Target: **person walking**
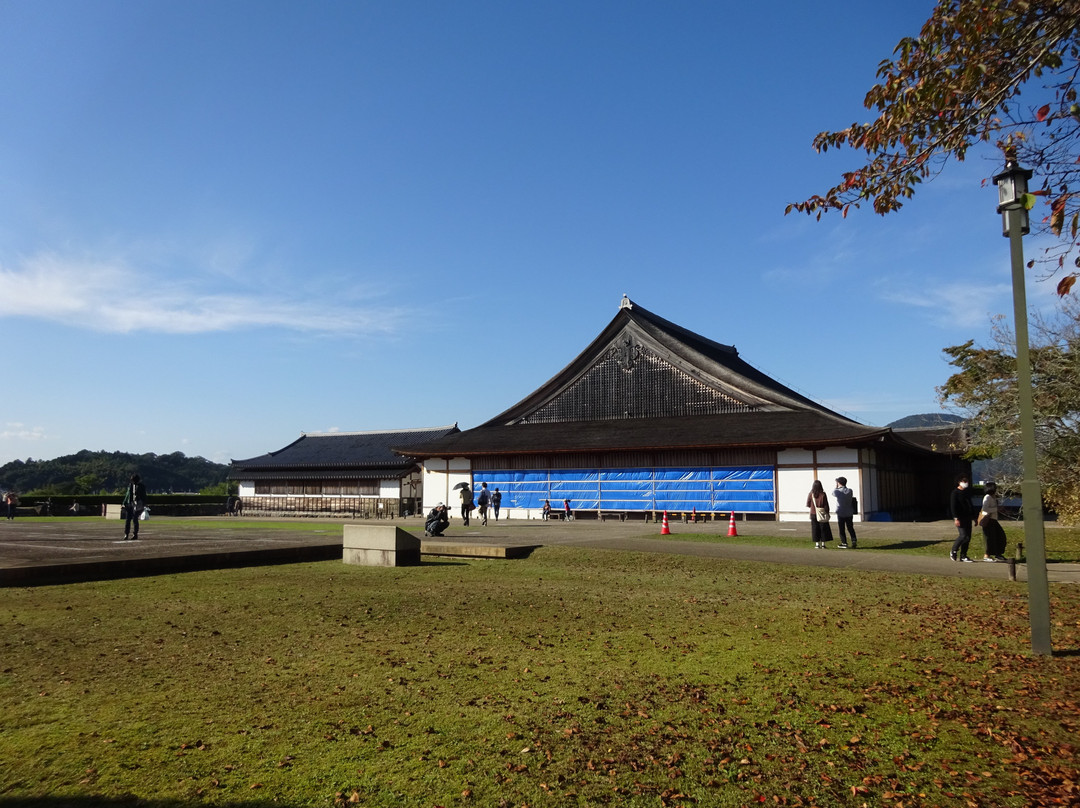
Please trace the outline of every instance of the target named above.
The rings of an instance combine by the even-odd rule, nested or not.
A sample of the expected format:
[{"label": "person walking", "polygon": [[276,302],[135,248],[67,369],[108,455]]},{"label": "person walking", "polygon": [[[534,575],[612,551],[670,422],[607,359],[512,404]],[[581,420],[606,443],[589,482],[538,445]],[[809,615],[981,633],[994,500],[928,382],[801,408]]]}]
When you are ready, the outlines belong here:
[{"label": "person walking", "polygon": [[806,501],[810,514],[812,539],[816,549],[825,549],[825,543],[833,540],[829,520],[829,502],[820,480],[814,480]]},{"label": "person walking", "polygon": [[470,522],[470,516],[471,510],[475,507],[474,503],[473,492],[466,482],[461,490],[461,514],[464,526],[469,526]]},{"label": "person walking", "polygon": [[569,499],[564,499],[564,521],[569,521],[573,519],[573,514],[571,508]]},{"label": "person walking", "polygon": [[[840,549],[857,548],[857,537],[853,525],[853,519],[855,512],[855,498],[852,491],[847,487],[847,479],[842,476],[835,479],[836,485],[832,494],[836,500],[836,508],[835,512],[839,530],[840,542],[838,546]],[[850,544],[849,546],[846,533],[850,533]]]},{"label": "person walking", "polygon": [[487,515],[490,502],[490,495],[486,482],[484,482],[477,498],[477,503],[482,525],[487,525]]},{"label": "person walking", "polygon": [[950,553],[950,560],[971,563],[968,554],[972,531],[973,511],[970,494],[968,490],[970,482],[967,476],[962,475],[958,478],[956,487],[950,492],[950,512],[957,530],[957,537],[954,541]]},{"label": "person walking", "polygon": [[123,502],[126,514],[124,540],[138,540],[140,516],[145,506],[146,490],[138,474],[132,474]]},{"label": "person walking", "polygon": [[492,495],[491,502],[493,512],[495,520],[498,521],[500,511],[502,495],[498,487],[496,487]]},{"label": "person walking", "polygon": [[983,562],[1005,561],[1004,555],[1006,544],[1006,538],[1003,529],[998,521],[1000,500],[997,495],[997,487],[995,482],[988,482],[984,487],[984,496],[978,520],[984,536],[984,553]]}]

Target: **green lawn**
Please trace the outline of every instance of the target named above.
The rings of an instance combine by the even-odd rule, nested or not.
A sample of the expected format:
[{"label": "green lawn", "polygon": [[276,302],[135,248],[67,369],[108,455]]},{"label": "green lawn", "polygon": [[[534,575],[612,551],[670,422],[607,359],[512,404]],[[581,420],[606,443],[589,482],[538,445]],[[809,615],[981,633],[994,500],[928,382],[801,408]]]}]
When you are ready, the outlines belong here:
[{"label": "green lawn", "polygon": [[314,563],[0,591],[0,806],[23,805],[145,805],[573,806],[1026,806],[1075,804],[1080,680],[1080,586],[1051,587],[1056,658],[1030,657],[1025,587],[1019,584],[778,566],[545,546],[521,561],[446,561],[393,569]]}]

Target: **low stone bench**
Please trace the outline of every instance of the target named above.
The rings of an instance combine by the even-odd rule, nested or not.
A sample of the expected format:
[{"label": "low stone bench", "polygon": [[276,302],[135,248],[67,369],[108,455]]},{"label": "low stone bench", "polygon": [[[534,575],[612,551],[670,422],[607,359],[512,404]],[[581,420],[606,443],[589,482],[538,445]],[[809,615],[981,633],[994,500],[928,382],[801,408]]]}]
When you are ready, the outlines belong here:
[{"label": "low stone bench", "polygon": [[343,528],[343,563],[370,566],[387,566],[391,567],[420,565],[421,541],[401,528],[392,526],[358,524],[345,524]]},{"label": "low stone bench", "polygon": [[498,545],[487,543],[473,543],[424,538],[421,544],[421,552],[426,555],[457,557],[511,559],[526,558],[541,545]]}]

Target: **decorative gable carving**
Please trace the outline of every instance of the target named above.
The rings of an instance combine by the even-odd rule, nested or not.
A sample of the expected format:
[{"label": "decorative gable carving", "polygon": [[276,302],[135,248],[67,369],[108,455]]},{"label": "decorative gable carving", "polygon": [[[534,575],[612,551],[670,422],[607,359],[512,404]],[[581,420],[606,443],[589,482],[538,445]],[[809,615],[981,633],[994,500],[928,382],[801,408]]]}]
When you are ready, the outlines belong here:
[{"label": "decorative gable carving", "polygon": [[537,409],[519,419],[518,423],[528,424],[720,414],[756,411],[757,407],[747,404],[704,383],[666,361],[644,344],[624,333],[614,341],[593,366],[550,400]]}]

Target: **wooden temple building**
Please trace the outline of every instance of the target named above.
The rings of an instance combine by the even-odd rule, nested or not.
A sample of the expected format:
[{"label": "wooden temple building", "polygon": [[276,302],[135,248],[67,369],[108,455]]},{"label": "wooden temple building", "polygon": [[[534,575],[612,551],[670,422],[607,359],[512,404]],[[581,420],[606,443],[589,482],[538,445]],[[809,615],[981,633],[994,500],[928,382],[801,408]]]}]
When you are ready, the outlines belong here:
[{"label": "wooden temple building", "polygon": [[396,451],[422,463],[423,509],[438,503],[458,504],[456,486],[463,482],[501,490],[503,513],[511,518],[536,518],[547,500],[558,511],[567,499],[576,516],[655,514],[662,511],[780,520],[807,519],[806,496],[815,478],[830,492],[836,477],[845,476],[859,503],[858,519],[901,520],[944,517],[948,495],[958,474],[970,472],[970,464],[963,460],[963,436],[957,428],[900,431],[860,424],[775,381],[743,360],[734,346],[721,344],[676,325],[624,297],[613,320],[570,364],[526,398],[473,430],[450,430],[431,440],[394,444]]}]

